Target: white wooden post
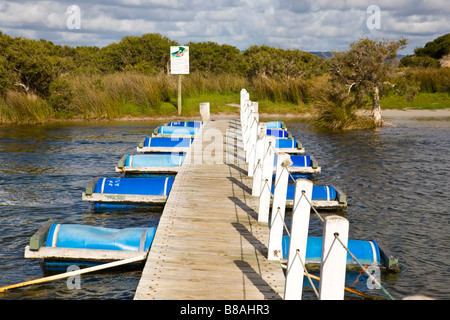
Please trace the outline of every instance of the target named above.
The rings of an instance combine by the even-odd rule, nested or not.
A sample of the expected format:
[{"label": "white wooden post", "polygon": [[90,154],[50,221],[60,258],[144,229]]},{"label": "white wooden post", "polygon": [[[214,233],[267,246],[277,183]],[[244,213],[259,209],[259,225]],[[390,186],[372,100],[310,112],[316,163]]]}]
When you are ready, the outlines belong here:
[{"label": "white wooden post", "polygon": [[246,141],[247,148],[246,151],[246,160],[248,163],[250,155],[250,154],[255,145],[256,141],[257,131],[258,133],[259,118],[259,114],[256,112],[252,112],[250,118],[249,122],[249,127],[247,132]]},{"label": "white wooden post", "polygon": [[282,240],[284,228],[284,222],[285,212],[289,173],[287,167],[291,164],[290,155],[286,153],[277,154],[276,172],[273,197],[271,220],[268,247],[268,260],[281,260],[282,256]]},{"label": "white wooden post", "polygon": [[260,149],[256,149],[258,148],[258,142],[260,137],[264,137],[265,136],[266,128],[267,127],[266,123],[259,123],[256,130],[256,135],[254,131],[252,138],[252,145],[250,146],[248,162],[248,175],[249,177],[253,177],[257,166],[258,160],[261,157],[262,151],[263,146],[260,145]]},{"label": "white wooden post", "polygon": [[[259,135],[258,135],[256,144],[255,153],[255,166],[253,170],[252,192],[252,196],[256,196],[259,197],[260,195],[261,188],[262,170],[262,165],[264,150],[265,140],[265,136]],[[250,168],[249,166],[249,170],[251,170]]]},{"label": "white wooden post", "polygon": [[337,234],[344,245],[347,246],[348,242],[349,224],[349,220],[337,215],[333,215],[325,218],[323,233],[322,256],[321,263],[320,276],[319,299],[322,300],[344,300],[344,298],[347,252],[341,243],[335,238],[335,234]]},{"label": "white wooden post", "polygon": [[[245,100],[242,104],[241,121],[241,127],[243,139],[244,142],[245,133],[246,135],[247,125],[247,100]],[[244,144],[244,149],[245,147],[245,142]]]},{"label": "white wooden post", "polygon": [[247,89],[242,89],[241,92],[240,101],[241,117],[240,115],[241,125],[242,125],[243,116],[245,111],[245,107],[246,105],[245,103],[248,99],[249,101],[249,93],[245,90]]},{"label": "white wooden post", "polygon": [[265,140],[263,160],[262,166],[261,187],[259,203],[258,220],[260,222],[268,223],[269,217],[270,208],[271,190],[273,175],[274,160],[275,152],[275,136],[265,136]]},{"label": "white wooden post", "polygon": [[297,179],[295,185],[296,185],[294,198],[292,224],[290,234],[290,241],[286,274],[285,291],[285,300],[301,300],[303,286],[304,270],[302,262],[305,263],[306,251],[311,207],[310,204],[312,193],[313,184],[310,180],[304,179]]},{"label": "white wooden post", "polygon": [[245,100],[245,106],[246,104],[243,122],[244,123],[243,130],[243,137],[244,149],[247,150],[248,146],[248,137],[249,129],[251,122],[251,113],[252,115],[251,101],[247,100],[246,102]]},{"label": "white wooden post", "polygon": [[210,103],[208,102],[204,102],[206,103],[200,103],[200,110],[201,118],[203,122],[211,120],[210,119]]},{"label": "white wooden post", "polygon": [[252,108],[253,108],[253,112],[259,112],[259,103],[257,102],[253,102],[255,101],[251,102]]}]

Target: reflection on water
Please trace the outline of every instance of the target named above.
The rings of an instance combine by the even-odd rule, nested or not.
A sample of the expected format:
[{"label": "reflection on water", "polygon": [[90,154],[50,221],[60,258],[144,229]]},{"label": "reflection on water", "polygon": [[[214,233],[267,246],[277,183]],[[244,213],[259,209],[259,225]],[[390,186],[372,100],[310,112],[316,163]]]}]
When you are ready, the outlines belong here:
[{"label": "reflection on water", "polygon": [[[449,176],[450,146],[449,142],[450,126],[448,121],[397,121],[395,127],[387,127],[374,131],[359,131],[340,133],[321,132],[305,123],[287,122],[288,130],[302,142],[307,152],[316,157],[323,171],[313,178],[314,184],[339,186],[346,194],[349,206],[344,215],[350,222],[350,239],[380,239],[399,259],[402,270],[399,274],[383,274],[381,280],[384,287],[396,298],[414,294],[421,294],[440,299],[448,299],[450,283],[448,245],[450,239],[448,226],[449,214]],[[52,218],[62,223],[74,223],[117,228],[155,226],[160,214],[149,212],[108,212],[94,214],[89,203],[81,202],[81,192],[95,178],[101,176],[115,176],[114,167],[124,154],[134,153],[137,143],[151,132],[158,123],[136,122],[109,122],[97,124],[65,124],[11,128],[0,128],[0,282],[2,286],[46,276],[37,261],[23,258],[23,251],[30,238],[43,223]],[[140,276],[140,270],[113,271],[82,275],[81,290],[68,290],[65,279],[17,289],[0,294],[0,299],[132,299]],[[312,216],[310,227],[311,235],[320,236],[323,230],[320,220]],[[369,294],[386,298],[380,290],[367,291],[363,276],[355,287]],[[315,299],[313,291],[305,289],[305,299]],[[358,274],[348,274],[347,284],[356,281]]]}]

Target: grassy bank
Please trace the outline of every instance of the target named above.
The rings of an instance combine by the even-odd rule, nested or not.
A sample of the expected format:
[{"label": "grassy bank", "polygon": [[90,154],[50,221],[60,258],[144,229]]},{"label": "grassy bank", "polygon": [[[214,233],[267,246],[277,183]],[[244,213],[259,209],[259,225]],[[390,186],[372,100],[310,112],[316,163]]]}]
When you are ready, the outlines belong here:
[{"label": "grassy bank", "polygon": [[[78,119],[87,120],[127,118],[147,118],[176,117],[178,113],[177,106],[177,76],[162,74],[154,76],[128,72],[108,74],[74,75],[61,78],[51,86],[49,97],[43,98],[31,93],[9,90],[0,101],[0,124],[41,124],[49,121]],[[199,103],[210,102],[211,113],[238,113],[239,91],[245,87],[250,93],[251,100],[259,102],[259,111],[266,114],[297,115],[315,112],[315,102],[320,94],[322,88],[326,88],[326,77],[314,77],[310,79],[302,79],[274,80],[263,77],[255,78],[250,81],[244,77],[227,74],[211,74],[193,73],[182,77],[182,116],[191,117],[199,116]],[[450,108],[450,97],[448,93],[438,92],[424,92],[418,94],[413,101],[407,101],[401,96],[391,95],[380,100],[383,109],[433,109]]]},{"label": "grassy bank", "polygon": [[434,93],[420,93],[415,97],[414,101],[406,101],[403,97],[399,96],[393,95],[386,97],[381,100],[381,104],[382,108],[387,109],[443,109],[450,108],[450,95],[447,93],[441,93],[438,92]]}]

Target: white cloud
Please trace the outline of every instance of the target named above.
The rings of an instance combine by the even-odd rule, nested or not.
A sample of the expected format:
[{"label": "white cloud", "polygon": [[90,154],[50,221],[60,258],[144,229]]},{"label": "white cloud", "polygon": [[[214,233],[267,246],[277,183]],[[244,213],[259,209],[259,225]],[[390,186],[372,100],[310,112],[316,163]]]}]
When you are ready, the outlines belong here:
[{"label": "white cloud", "polygon": [[[12,36],[21,36],[38,39],[43,38],[59,44],[104,46],[113,41],[119,41],[124,35],[140,35],[146,33],[159,33],[181,43],[207,41],[230,44],[244,50],[252,45],[267,45],[291,49],[298,48],[309,51],[324,51],[334,49],[346,49],[350,43],[363,36],[392,39],[408,38],[411,44],[408,48],[409,52],[440,35],[447,33],[450,29],[448,18],[450,11],[447,0],[379,0],[375,1],[345,0],[341,1],[333,0],[221,0],[217,1],[205,0],[101,0],[21,1],[3,0],[0,4],[0,30]],[[66,10],[68,6],[76,4],[81,8],[81,30],[69,30],[66,25]],[[381,10],[381,30],[368,30],[365,23],[370,14],[365,11],[370,4],[377,4]]]}]

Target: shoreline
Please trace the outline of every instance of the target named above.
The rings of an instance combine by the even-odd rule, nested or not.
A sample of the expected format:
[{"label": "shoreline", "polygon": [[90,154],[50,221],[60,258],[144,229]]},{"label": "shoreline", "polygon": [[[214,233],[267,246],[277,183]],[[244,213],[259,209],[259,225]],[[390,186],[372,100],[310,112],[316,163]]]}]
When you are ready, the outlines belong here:
[{"label": "shoreline", "polygon": [[[421,118],[450,118],[450,108],[445,109],[402,109],[404,110],[398,109],[382,109],[382,118],[410,119]],[[357,114],[364,116],[364,115],[369,116],[371,115],[371,110],[359,110]]]},{"label": "shoreline", "polygon": [[[444,109],[382,109],[382,119],[450,119],[450,108]],[[162,121],[178,121],[181,119],[200,119],[200,114],[193,116],[174,115],[162,116],[147,116],[143,117],[131,116],[127,116],[109,119],[84,119],[80,118],[64,119],[50,119],[44,123],[35,125],[43,125],[55,123],[72,122],[95,122],[132,121],[153,121],[157,122]],[[260,118],[265,119],[269,118],[276,119],[285,119],[291,121],[297,119],[307,119],[311,118],[311,113],[294,114],[260,113]],[[219,117],[227,117],[239,115],[238,113],[230,112],[218,112],[214,113],[211,113],[211,116]],[[361,116],[371,116],[371,110],[357,110],[357,114]],[[26,124],[0,124],[0,127],[5,126],[5,127],[13,125],[28,125]]]}]

